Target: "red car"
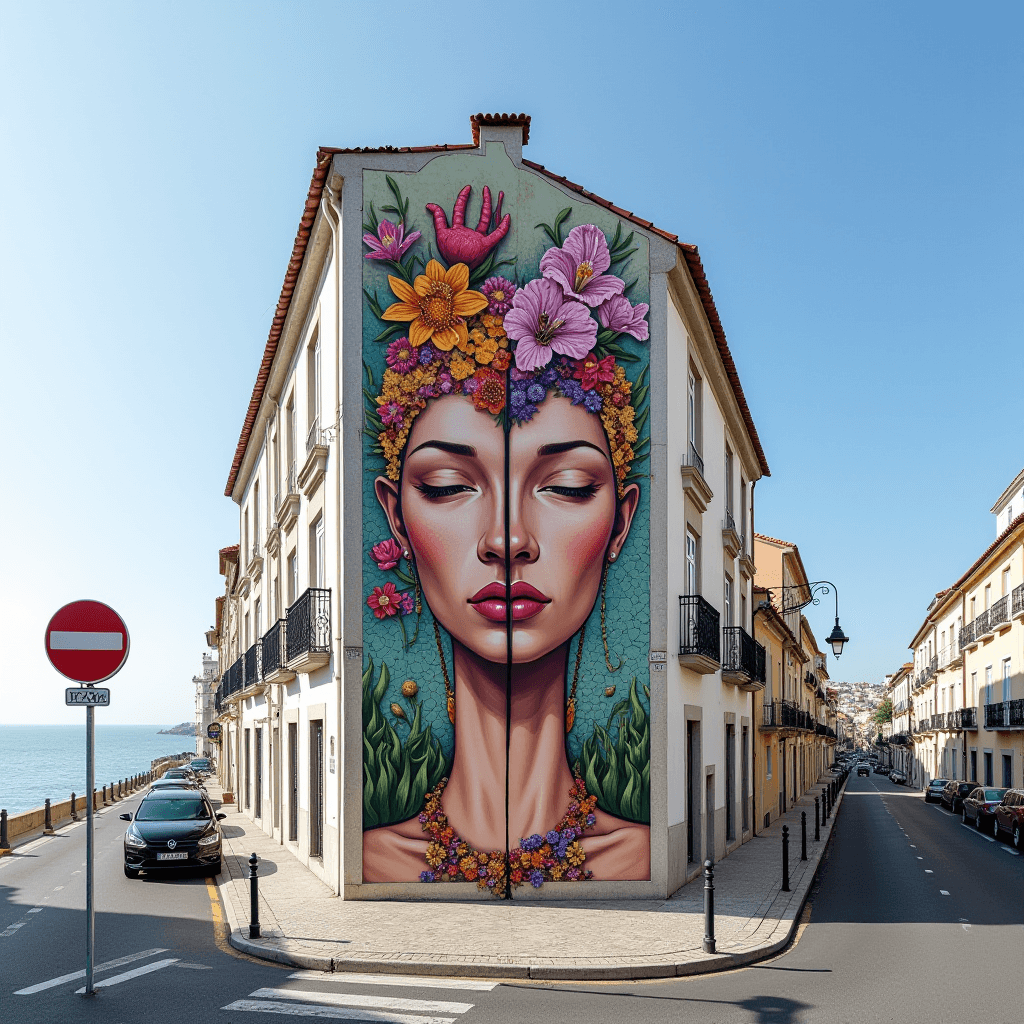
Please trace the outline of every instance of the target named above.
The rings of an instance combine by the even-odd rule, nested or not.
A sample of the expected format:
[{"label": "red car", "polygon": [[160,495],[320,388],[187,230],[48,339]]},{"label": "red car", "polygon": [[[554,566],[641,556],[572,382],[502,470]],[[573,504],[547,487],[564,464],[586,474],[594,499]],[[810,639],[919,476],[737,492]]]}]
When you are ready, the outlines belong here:
[{"label": "red car", "polygon": [[1009,835],[1015,847],[1019,850],[1024,848],[1024,789],[1008,789],[994,810],[993,834],[997,839],[1004,830]]},{"label": "red car", "polygon": [[973,822],[979,830],[984,830],[987,825],[990,830],[994,827],[994,810],[1006,793],[1007,789],[995,788],[989,788],[978,786],[967,796],[962,800],[962,820],[964,824]]}]

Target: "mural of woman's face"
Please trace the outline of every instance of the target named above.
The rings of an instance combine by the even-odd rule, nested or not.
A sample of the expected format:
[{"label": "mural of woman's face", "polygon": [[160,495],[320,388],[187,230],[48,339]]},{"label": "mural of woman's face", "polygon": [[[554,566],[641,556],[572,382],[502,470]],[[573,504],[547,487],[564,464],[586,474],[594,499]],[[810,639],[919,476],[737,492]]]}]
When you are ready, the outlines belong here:
[{"label": "mural of woman's face", "polygon": [[[514,663],[532,663],[565,642],[581,628],[595,604],[606,558],[622,551],[638,501],[639,489],[631,485],[618,502],[607,440],[598,417],[560,396],[550,395],[529,423],[513,426],[509,436],[507,496],[508,502]],[[414,422],[406,447],[401,485],[379,477],[375,488],[396,539],[413,554],[426,602],[438,620],[458,642],[488,661],[505,663],[507,654],[505,570],[506,461],[505,436],[489,414],[476,409],[468,397],[456,396],[432,401]]]}]

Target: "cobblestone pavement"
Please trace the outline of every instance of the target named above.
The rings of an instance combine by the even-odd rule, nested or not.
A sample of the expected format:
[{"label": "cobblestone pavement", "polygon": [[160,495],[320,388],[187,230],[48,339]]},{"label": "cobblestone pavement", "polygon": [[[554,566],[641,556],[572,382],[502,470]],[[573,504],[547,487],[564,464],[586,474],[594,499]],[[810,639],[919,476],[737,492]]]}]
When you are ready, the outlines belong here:
[{"label": "cobblestone pavement", "polygon": [[[526,977],[576,980],[673,976],[720,970],[772,956],[789,941],[836,818],[834,813],[822,827],[820,842],[814,843],[814,797],[832,776],[825,776],[794,808],[715,866],[715,928],[718,954],[704,954],[703,880],[700,876],[665,900],[521,903],[503,901],[465,903],[344,901],[232,805],[225,805],[224,864],[218,885],[230,925],[232,945],[256,956],[310,969]],[[248,857],[254,851],[260,859],[259,878],[261,938],[248,939],[249,908]],[[790,826],[790,892],[782,892],[781,826]],[[808,861],[800,860],[800,812],[808,818]],[[211,785],[210,796],[217,801],[221,791]]]}]

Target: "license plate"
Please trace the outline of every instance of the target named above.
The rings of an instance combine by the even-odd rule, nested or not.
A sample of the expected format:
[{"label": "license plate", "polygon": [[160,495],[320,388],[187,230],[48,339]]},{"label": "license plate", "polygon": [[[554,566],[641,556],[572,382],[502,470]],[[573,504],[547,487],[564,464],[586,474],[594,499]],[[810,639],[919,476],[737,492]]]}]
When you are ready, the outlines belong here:
[{"label": "license plate", "polygon": [[188,853],[185,851],[181,852],[164,852],[158,853],[157,858],[159,860],[186,860],[188,857]]}]

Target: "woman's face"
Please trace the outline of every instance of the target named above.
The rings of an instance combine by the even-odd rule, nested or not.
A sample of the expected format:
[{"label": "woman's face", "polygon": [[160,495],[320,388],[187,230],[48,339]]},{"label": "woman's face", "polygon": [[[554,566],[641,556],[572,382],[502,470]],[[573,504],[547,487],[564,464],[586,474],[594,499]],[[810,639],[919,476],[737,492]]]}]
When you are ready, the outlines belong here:
[{"label": "woman's face", "polygon": [[606,439],[598,417],[556,395],[549,395],[529,423],[511,427],[506,471],[505,435],[489,414],[476,409],[469,398],[458,396],[432,401],[414,422],[406,447],[401,487],[382,477],[377,479],[377,493],[398,542],[412,551],[426,602],[436,617],[457,641],[488,661],[506,662],[506,494],[508,513],[513,662],[523,664],[535,661],[572,637],[581,627],[595,604],[607,555],[622,550],[640,492],[633,484],[619,503]]}]

